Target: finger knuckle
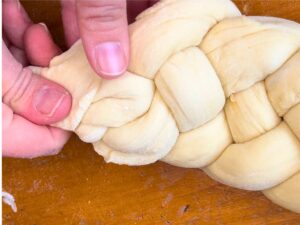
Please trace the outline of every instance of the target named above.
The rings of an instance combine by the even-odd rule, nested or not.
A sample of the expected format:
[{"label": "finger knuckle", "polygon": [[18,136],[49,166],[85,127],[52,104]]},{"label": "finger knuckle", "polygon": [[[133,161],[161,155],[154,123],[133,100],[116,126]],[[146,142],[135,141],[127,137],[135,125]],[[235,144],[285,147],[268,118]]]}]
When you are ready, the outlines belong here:
[{"label": "finger knuckle", "polygon": [[109,4],[99,6],[97,5],[84,5],[84,3],[83,3],[81,11],[82,15],[82,21],[81,21],[84,27],[85,28],[90,31],[96,31],[100,30],[105,31],[113,30],[117,29],[122,22],[125,17],[124,16],[124,12],[126,9],[124,6],[116,4],[111,3]]},{"label": "finger knuckle", "polygon": [[10,88],[4,93],[3,94],[2,99],[4,103],[10,106],[13,106],[24,99],[28,93],[29,89],[30,86],[33,81],[32,77],[33,75],[30,69],[24,68],[20,73],[16,80],[15,80]]}]

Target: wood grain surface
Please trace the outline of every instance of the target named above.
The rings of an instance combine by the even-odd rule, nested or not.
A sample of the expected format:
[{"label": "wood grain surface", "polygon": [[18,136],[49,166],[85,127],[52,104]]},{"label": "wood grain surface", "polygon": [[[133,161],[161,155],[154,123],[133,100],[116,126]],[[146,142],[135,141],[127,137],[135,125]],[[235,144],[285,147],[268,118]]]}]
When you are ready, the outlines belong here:
[{"label": "wood grain surface", "polygon": [[[76,224],[82,225],[91,224],[100,225],[104,224],[113,225],[141,224],[146,225],[206,224],[255,225],[272,224],[276,225],[280,224],[300,224],[300,215],[291,212],[273,204],[259,192],[250,192],[227,187],[212,180],[199,170],[178,168],[159,162],[148,166],[132,167],[107,164],[93,150],[91,145],[82,142],[74,135],[60,154],[55,156],[39,158],[30,160],[4,158],[3,163],[3,188],[15,196],[18,212],[14,214],[7,205],[3,205],[3,223],[9,225],[53,225]],[[265,15],[282,17],[300,22],[300,0],[275,0],[241,0],[235,1],[245,15]],[[45,22],[54,36],[56,41],[63,47],[64,45],[60,14],[60,7],[57,1],[24,1],[23,4],[35,22]]]}]

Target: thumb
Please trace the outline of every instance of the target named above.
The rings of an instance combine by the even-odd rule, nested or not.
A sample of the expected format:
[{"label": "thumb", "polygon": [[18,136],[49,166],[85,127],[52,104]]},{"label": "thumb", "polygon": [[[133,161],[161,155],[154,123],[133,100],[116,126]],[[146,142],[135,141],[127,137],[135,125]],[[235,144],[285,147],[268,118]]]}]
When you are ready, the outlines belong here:
[{"label": "thumb", "polygon": [[126,9],[126,0],[77,0],[76,5],[78,22],[80,33],[87,56],[90,63],[96,72],[102,77],[109,79],[121,75],[128,68],[129,48],[128,27]]},{"label": "thumb", "polygon": [[3,75],[2,98],[3,103],[7,105],[17,114],[22,116],[32,122],[42,125],[55,123],[67,116],[71,107],[71,95],[61,86],[55,83],[35,74],[28,68],[23,68],[21,64],[15,60],[3,41],[2,43],[2,57]]}]

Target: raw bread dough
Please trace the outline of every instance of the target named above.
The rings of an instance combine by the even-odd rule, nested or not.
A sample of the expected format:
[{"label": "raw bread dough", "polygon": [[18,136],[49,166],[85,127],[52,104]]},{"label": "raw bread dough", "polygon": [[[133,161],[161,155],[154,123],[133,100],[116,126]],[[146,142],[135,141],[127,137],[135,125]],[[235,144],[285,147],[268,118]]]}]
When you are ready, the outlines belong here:
[{"label": "raw bread dough", "polygon": [[299,172],[281,184],[270,189],[263,191],[264,194],[275,203],[280,205],[290,210],[300,213],[300,203],[299,198],[300,200],[300,172]]},{"label": "raw bread dough", "polygon": [[230,0],[165,0],[158,3],[138,16],[136,22],[130,25],[131,55],[129,69],[122,77],[115,80],[101,80],[89,66],[80,40],[66,52],[51,61],[49,68],[34,68],[35,71],[67,88],[73,96],[73,103],[70,115],[55,126],[74,131],[84,141],[93,143],[95,150],[109,162],[132,165],[142,165],[161,160],[177,166],[195,168],[202,168],[212,177],[223,183],[239,188],[254,190],[262,190],[272,201],[300,213],[299,178],[300,164],[300,27],[298,23],[282,19],[269,17],[251,17],[241,16],[236,6]]},{"label": "raw bread dough", "polygon": [[227,100],[225,108],[226,115],[227,119],[233,138],[236,143],[242,143],[250,140],[261,135],[277,126],[280,121],[280,117],[277,115],[269,101],[264,85],[264,82],[260,82],[247,89],[238,93],[231,95]]},{"label": "raw bread dough", "polygon": [[233,144],[226,148],[220,157],[204,170],[208,173],[208,175],[221,182],[231,186],[249,190],[261,190],[269,188],[279,184],[292,175],[300,170],[300,142],[287,125],[283,121],[280,125],[268,132],[260,136],[242,144]]}]

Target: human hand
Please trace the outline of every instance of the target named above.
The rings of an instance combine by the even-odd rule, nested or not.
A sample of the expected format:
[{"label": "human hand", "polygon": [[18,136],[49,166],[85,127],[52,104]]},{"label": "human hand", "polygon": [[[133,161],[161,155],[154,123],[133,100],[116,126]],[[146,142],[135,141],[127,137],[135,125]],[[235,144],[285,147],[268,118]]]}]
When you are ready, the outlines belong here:
[{"label": "human hand", "polygon": [[[88,59],[91,65],[97,73],[102,77],[108,79],[114,78],[120,76],[127,69],[129,58],[129,50],[128,21],[132,22],[137,14],[154,4],[158,0],[129,0],[127,3],[126,0],[61,0],[62,10],[62,14],[66,39],[68,46],[70,46],[77,40],[81,38]],[[128,20],[127,19],[127,10],[128,12]]]},{"label": "human hand", "polygon": [[71,96],[63,87],[55,83],[35,74],[26,66],[30,65],[41,66],[48,66],[51,58],[60,53],[60,49],[55,45],[45,25],[39,24],[33,24],[20,4],[17,0],[2,1],[3,29],[4,34],[2,44],[2,72],[3,76],[2,93],[2,148],[4,156],[17,157],[34,157],[46,155],[56,154],[62,147],[69,138],[69,133],[57,128],[46,126],[64,118],[69,112],[71,105]]}]

